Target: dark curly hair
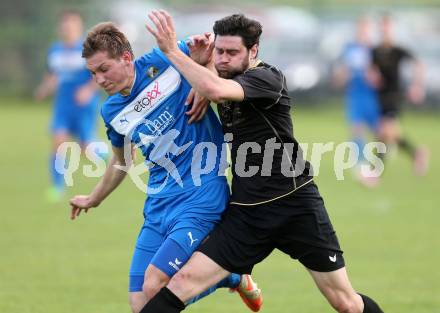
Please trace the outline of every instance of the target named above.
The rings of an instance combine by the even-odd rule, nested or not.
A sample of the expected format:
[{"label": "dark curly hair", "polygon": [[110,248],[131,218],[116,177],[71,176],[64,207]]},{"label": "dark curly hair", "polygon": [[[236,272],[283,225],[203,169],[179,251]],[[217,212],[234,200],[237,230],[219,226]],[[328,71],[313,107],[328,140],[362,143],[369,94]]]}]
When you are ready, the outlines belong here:
[{"label": "dark curly hair", "polygon": [[234,14],[223,18],[215,22],[213,29],[215,36],[219,35],[222,36],[239,36],[242,38],[243,42],[247,49],[252,48],[255,44],[259,44],[259,40],[262,33],[262,25],[258,21],[254,20],[248,18],[242,14]]}]

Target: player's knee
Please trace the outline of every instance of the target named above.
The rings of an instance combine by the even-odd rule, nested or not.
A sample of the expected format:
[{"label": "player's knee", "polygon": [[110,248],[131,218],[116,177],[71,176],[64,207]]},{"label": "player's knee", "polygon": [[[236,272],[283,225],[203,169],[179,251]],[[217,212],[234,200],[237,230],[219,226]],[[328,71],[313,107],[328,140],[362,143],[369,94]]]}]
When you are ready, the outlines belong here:
[{"label": "player's knee", "polygon": [[161,279],[159,278],[154,276],[150,276],[149,278],[144,281],[143,288],[143,292],[147,299],[148,300],[154,297],[161,289],[167,285],[168,281],[169,280]]},{"label": "player's knee", "polygon": [[335,292],[332,296],[328,297],[329,302],[331,305],[337,312],[342,313],[362,313],[361,309],[358,304],[354,298],[349,296],[344,293],[340,292]]},{"label": "player's knee", "polygon": [[184,291],[185,287],[191,289],[191,286],[194,282],[195,277],[191,271],[184,268],[176,273],[172,278],[170,281],[169,285],[168,285],[171,290],[178,291]]},{"label": "player's knee", "polygon": [[132,313],[139,313],[146,303],[146,298],[144,294],[139,292],[140,293],[130,293],[129,296],[129,303]]}]

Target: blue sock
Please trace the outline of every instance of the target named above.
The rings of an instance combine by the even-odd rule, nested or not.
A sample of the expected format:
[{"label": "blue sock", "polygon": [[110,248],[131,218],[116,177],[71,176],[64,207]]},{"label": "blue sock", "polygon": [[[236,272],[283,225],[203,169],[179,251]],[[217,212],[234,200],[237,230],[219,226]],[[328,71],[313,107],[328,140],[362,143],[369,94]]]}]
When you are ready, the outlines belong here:
[{"label": "blue sock", "polygon": [[[53,185],[58,191],[62,192],[64,190],[65,186],[64,179],[63,175],[57,172],[56,169],[55,165],[56,159],[56,155],[54,154],[53,153],[50,159],[50,163],[49,166],[51,174],[52,182]],[[60,162],[60,160],[57,161]]]},{"label": "blue sock", "polygon": [[228,276],[213,286],[208,289],[197,296],[191,299],[187,302],[187,305],[194,303],[199,300],[212,293],[217,289],[220,288],[236,288],[239,284],[241,279],[241,275],[233,273]]},{"label": "blue sock", "polygon": [[363,138],[361,137],[355,137],[354,139],[354,143],[358,146],[359,152],[359,162],[363,161],[364,159],[363,151],[365,144],[365,142]]}]

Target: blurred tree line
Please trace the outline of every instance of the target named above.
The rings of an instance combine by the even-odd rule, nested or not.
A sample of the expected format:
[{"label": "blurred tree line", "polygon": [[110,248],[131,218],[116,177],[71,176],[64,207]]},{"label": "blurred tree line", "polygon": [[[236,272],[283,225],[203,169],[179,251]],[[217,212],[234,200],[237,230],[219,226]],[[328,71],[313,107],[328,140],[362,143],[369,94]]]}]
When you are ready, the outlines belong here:
[{"label": "blurred tree line", "polygon": [[[8,0],[0,2],[0,96],[30,96],[43,73],[45,68],[45,61],[47,50],[50,44],[57,36],[57,20],[60,13],[65,9],[75,9],[81,12],[85,21],[86,29],[97,22],[108,19],[108,15],[112,4],[118,0],[107,1],[103,0],[88,1],[84,0]],[[413,6],[426,4],[432,6],[439,5],[440,0],[419,0],[403,1],[385,0],[379,1],[375,0],[366,2],[355,0],[269,0],[265,1],[251,0],[242,0],[241,4],[251,6],[258,6],[280,4],[286,4],[300,6],[315,12],[336,11],[342,8],[379,5],[383,6],[402,5],[408,5]],[[220,2],[216,0],[156,0],[155,2],[169,8],[182,9],[195,5],[205,6],[234,4],[233,0],[225,0]],[[130,5],[130,0],[125,0],[124,5]],[[148,0],[138,0],[149,2]]]}]

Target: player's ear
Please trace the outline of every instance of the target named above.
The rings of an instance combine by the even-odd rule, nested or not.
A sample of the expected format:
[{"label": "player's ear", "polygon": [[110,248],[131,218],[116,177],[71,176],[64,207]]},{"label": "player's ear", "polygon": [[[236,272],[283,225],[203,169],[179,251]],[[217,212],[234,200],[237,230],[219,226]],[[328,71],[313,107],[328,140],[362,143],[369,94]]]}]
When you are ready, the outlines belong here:
[{"label": "player's ear", "polygon": [[258,44],[256,44],[252,46],[249,52],[250,52],[250,58],[252,59],[256,59],[258,54]]},{"label": "player's ear", "polygon": [[122,60],[126,62],[132,62],[133,58],[130,52],[128,51],[124,51],[122,55]]}]

